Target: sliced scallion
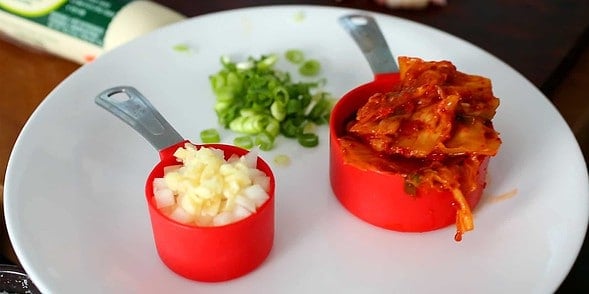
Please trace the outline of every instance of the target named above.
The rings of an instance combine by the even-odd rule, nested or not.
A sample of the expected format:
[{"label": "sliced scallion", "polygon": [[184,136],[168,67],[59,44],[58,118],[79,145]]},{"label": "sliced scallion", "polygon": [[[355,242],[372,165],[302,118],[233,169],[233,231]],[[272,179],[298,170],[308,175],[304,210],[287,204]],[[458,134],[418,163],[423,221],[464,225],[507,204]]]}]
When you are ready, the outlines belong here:
[{"label": "sliced scallion", "polygon": [[206,129],[200,132],[200,137],[202,142],[205,143],[216,143],[220,142],[220,136],[219,132],[215,129],[211,128],[212,129]]},{"label": "sliced scallion", "polygon": [[299,64],[303,62],[304,60],[304,54],[301,50],[295,49],[290,49],[285,52],[285,58],[290,62],[295,64]]},{"label": "sliced scallion", "polygon": [[257,134],[255,138],[254,143],[256,146],[259,146],[260,150],[266,151],[271,150],[274,146],[274,137],[269,134],[266,132],[261,132]]},{"label": "sliced scallion", "polygon": [[[245,61],[237,62],[232,61],[228,56],[221,56],[221,70],[210,76],[210,85],[217,99],[214,107],[219,123],[224,127],[241,134],[253,141],[252,146],[259,145],[261,150],[268,150],[273,147],[275,138],[281,134],[290,138],[297,138],[304,133],[310,133],[304,126],[310,123],[318,125],[326,124],[333,104],[330,100],[330,95],[320,89],[326,84],[324,78],[311,82],[294,82],[288,72],[274,69],[279,57],[275,54],[268,54],[258,58],[248,57]],[[285,53],[285,57],[292,63],[298,62],[301,74],[309,76],[316,75],[320,69],[320,63],[314,59],[305,61],[303,52],[293,48]]]},{"label": "sliced scallion", "polygon": [[233,143],[233,144],[239,147],[247,149],[251,149],[254,145],[253,138],[252,140],[251,136],[241,136],[234,138]]},{"label": "sliced scallion", "polygon": [[304,147],[314,147],[318,145],[319,141],[318,136],[314,133],[303,133],[298,136],[297,139],[300,145],[302,145]]},{"label": "sliced scallion", "polygon": [[316,60],[312,59],[304,62],[299,68],[299,73],[304,76],[314,76],[318,74],[321,68],[321,67],[320,63]]}]

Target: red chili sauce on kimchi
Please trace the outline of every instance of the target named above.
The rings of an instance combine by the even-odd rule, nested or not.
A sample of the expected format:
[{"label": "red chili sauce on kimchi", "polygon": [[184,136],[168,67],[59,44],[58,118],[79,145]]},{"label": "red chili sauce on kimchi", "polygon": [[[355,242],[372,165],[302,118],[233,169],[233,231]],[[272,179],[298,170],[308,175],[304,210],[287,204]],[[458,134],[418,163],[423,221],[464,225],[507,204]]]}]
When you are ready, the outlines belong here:
[{"label": "red chili sauce on kimchi", "polygon": [[399,57],[400,81],[391,92],[373,94],[347,124],[343,135],[339,139],[345,155],[345,162],[361,168],[396,173],[402,175],[405,180],[405,191],[414,196],[416,188],[424,185],[451,192],[456,202],[456,241],[461,240],[463,233],[474,229],[472,212],[464,196],[477,188],[477,173],[484,160],[497,154],[501,143],[499,133],[494,129],[492,121],[500,100],[493,95],[491,82],[488,78],[462,73],[449,61],[424,61],[418,58]]}]

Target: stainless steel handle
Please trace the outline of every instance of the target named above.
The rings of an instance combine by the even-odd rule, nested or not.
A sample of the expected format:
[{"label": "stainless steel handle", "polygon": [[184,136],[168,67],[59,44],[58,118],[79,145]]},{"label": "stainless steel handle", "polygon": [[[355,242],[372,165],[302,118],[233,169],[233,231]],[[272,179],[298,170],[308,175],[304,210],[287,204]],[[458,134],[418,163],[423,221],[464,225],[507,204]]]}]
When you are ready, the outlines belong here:
[{"label": "stainless steel handle", "polygon": [[386,41],[378,25],[373,17],[367,15],[357,14],[351,14],[339,17],[339,22],[348,32],[353,38],[361,50],[369,64],[374,74],[389,73],[394,73],[399,71],[396,61],[390,50]]},{"label": "stainless steel handle", "polygon": [[106,90],[99,94],[95,99],[96,104],[100,106],[122,120],[138,132],[154,147],[159,151],[185,140],[164,118],[155,108],[139,91],[132,87],[128,86],[118,86]]}]

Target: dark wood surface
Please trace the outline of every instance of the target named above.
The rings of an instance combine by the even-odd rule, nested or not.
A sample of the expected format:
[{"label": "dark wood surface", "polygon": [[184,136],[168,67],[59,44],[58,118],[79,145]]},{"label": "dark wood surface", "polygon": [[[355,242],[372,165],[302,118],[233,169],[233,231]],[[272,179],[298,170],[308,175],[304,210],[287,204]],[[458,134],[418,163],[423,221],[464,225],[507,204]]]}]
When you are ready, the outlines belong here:
[{"label": "dark wood surface", "polygon": [[[379,6],[371,0],[314,1],[254,0],[221,0],[211,1],[155,0],[190,17],[230,9],[266,5],[304,4],[355,8],[388,14],[416,21],[442,30],[473,43],[501,59],[521,73],[549,97],[567,76],[570,68],[575,65],[579,54],[586,48],[589,40],[589,0],[556,1],[552,0],[500,0],[494,1],[462,0],[448,0],[449,4],[444,7],[432,7],[417,11],[394,10]],[[79,65],[50,55],[20,47],[0,38],[0,183],[4,182],[4,174],[9,154],[20,130],[32,112],[47,94],[66,77],[77,69]],[[585,245],[571,272],[559,290],[563,293],[589,293],[588,250]],[[4,231],[0,231],[4,255],[12,262],[18,262],[9,248]]]},{"label": "dark wood surface", "polygon": [[442,30],[466,40],[491,53],[510,65],[524,75],[547,95],[551,93],[574,63],[581,48],[586,44],[589,32],[589,1],[583,0],[554,1],[546,0],[498,0],[494,1],[458,0],[448,0],[448,5],[441,7],[432,6],[423,10],[396,10],[381,6],[370,0],[355,0],[329,1],[325,0],[303,1],[271,0],[244,0],[236,1],[230,0],[200,1],[196,2],[181,0],[154,0],[189,16],[193,16],[230,9],[264,5],[305,4],[355,8],[388,14],[416,21]]}]

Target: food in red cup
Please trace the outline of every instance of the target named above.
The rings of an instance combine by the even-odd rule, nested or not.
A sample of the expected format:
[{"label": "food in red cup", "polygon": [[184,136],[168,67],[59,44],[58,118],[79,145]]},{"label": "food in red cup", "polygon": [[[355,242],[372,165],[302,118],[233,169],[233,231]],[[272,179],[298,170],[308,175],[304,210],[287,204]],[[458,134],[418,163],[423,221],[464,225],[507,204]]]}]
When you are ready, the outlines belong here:
[{"label": "food in red cup", "polygon": [[[153,169],[146,183],[146,194],[157,252],[164,263],[173,271],[189,279],[208,282],[217,282],[233,279],[244,275],[258,267],[268,256],[273,245],[274,233],[274,176],[269,166],[254,153],[238,147],[219,144],[208,144],[200,146],[185,143],[176,149],[174,156],[164,159]],[[171,191],[171,199],[167,196]]]},{"label": "food in red cup", "polygon": [[184,139],[163,117],[143,95],[133,87],[119,86],[105,90],[95,98],[96,103],[122,120],[138,132],[159,152],[160,160],[148,176],[145,186],[145,192],[157,253],[166,266],[176,273],[189,279],[208,282],[218,282],[232,279],[245,275],[258,267],[268,256],[273,246],[275,218],[275,179],[270,166],[255,153],[236,146],[221,144],[211,144],[195,145]]},{"label": "food in red cup", "polygon": [[489,158],[497,154],[502,141],[491,123],[500,100],[493,95],[490,79],[484,77],[462,73],[449,61],[425,61],[418,58],[400,57],[398,79],[393,75],[388,77],[388,84],[381,79],[358,88],[343,96],[333,109],[330,121],[330,178],[333,191],[345,208],[358,217],[377,226],[402,232],[425,232],[456,224],[455,240],[460,241],[464,233],[474,229],[473,210],[479,202],[486,183],[486,175]]},{"label": "food in red cup", "polygon": [[158,209],[172,219],[180,223],[201,226],[220,226],[232,223],[245,218],[256,212],[269,198],[270,178],[264,171],[257,169],[257,156],[255,152],[251,151],[242,156],[229,152],[231,155],[225,160],[225,150],[212,147],[198,147],[190,143],[186,143],[181,147],[177,148],[173,155],[180,164],[165,167],[163,177],[153,179],[153,196]]}]

